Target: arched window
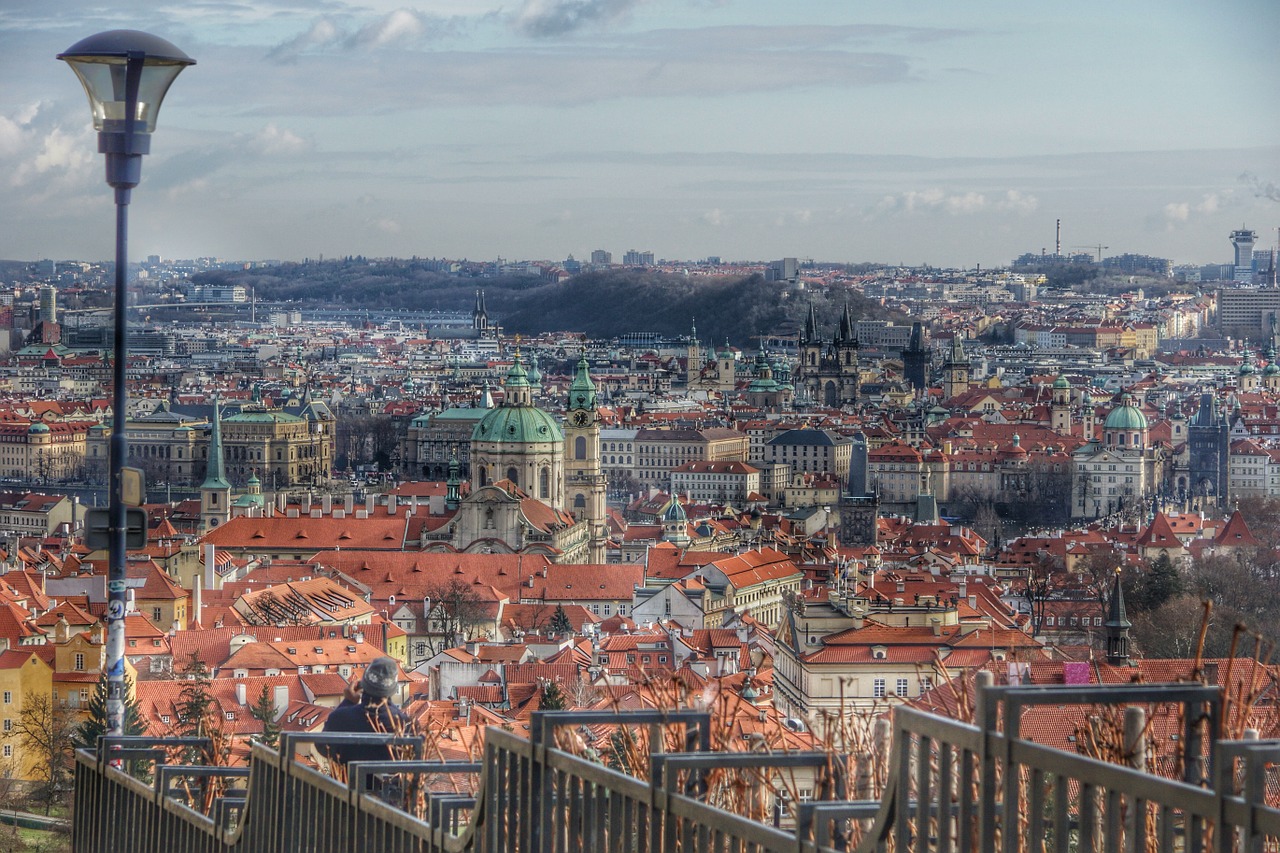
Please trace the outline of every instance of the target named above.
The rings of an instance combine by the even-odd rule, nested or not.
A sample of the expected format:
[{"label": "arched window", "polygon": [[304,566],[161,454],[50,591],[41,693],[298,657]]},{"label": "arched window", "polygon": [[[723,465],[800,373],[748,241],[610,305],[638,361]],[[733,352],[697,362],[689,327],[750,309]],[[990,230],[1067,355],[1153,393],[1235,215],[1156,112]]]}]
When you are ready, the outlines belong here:
[{"label": "arched window", "polygon": [[508,467],[506,475],[506,479],[510,480],[513,485],[519,486],[519,477],[518,470],[514,467]]},{"label": "arched window", "polygon": [[575,437],[575,459],[580,460],[585,460],[587,457],[587,442],[586,438],[582,436]]},{"label": "arched window", "polygon": [[574,509],[585,509],[586,504],[585,497],[581,494],[575,495],[574,504]]},{"label": "arched window", "polygon": [[548,468],[545,467],[540,470],[539,479],[539,497],[545,499],[550,498],[550,473]]}]

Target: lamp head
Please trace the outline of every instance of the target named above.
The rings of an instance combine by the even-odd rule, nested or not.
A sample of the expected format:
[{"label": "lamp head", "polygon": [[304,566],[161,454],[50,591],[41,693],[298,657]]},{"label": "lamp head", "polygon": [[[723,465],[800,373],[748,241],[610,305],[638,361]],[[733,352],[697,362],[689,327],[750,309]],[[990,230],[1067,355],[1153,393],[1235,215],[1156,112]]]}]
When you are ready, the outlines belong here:
[{"label": "lamp head", "polygon": [[[135,30],[113,30],[86,37],[56,57],[69,64],[80,80],[89,99],[95,128],[99,131],[126,130],[148,134],[154,131],[161,103],[170,85],[183,68],[196,62],[165,39]],[[136,105],[131,116],[128,104],[132,98]]]}]

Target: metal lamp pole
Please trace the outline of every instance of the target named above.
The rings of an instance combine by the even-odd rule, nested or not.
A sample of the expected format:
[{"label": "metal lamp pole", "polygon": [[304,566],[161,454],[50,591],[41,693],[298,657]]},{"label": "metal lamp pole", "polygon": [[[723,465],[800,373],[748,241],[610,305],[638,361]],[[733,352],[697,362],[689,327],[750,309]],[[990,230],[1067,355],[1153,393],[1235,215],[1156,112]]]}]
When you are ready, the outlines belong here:
[{"label": "metal lamp pole", "polygon": [[112,30],[83,39],[56,58],[66,61],[78,76],[88,96],[98,137],[99,152],[106,155],[106,182],[114,189],[116,210],[114,349],[113,354],[113,426],[109,449],[109,552],[106,666],[107,674],[107,735],[123,734],[124,712],[124,637],[126,598],[126,508],[122,473],[129,449],[126,431],[127,401],[126,372],[127,349],[127,220],[132,188],[139,184],[142,155],[148,153],[160,105],[168,87],[183,68],[196,62],[166,40],[134,30]]}]

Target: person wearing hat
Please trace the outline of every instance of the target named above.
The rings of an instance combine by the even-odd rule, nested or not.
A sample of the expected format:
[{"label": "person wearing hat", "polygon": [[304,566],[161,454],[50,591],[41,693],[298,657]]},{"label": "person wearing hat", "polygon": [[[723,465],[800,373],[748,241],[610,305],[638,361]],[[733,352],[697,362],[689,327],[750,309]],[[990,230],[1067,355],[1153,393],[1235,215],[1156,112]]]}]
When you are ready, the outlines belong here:
[{"label": "person wearing hat", "polygon": [[[385,656],[376,659],[369,664],[360,680],[347,685],[342,703],[330,713],[324,727],[324,732],[395,734],[415,734],[411,719],[389,699],[397,688],[399,667],[395,659]],[[378,761],[392,759],[390,747],[379,744],[363,745],[332,745],[325,750],[330,759],[344,764],[354,761]]]}]

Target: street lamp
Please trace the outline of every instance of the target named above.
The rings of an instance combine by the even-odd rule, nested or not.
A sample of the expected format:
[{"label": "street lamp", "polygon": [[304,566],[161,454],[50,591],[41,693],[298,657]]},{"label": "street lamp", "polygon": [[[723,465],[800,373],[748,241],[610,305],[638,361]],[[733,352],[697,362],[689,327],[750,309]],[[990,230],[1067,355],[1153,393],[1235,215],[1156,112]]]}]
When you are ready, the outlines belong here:
[{"label": "street lamp", "polygon": [[134,30],[113,30],[87,37],[56,57],[68,63],[82,83],[89,100],[100,153],[106,154],[106,182],[115,190],[116,232],[113,392],[113,425],[109,453],[109,556],[106,666],[108,675],[107,712],[107,735],[123,734],[124,635],[126,602],[126,515],[122,472],[127,455],[126,412],[127,211],[132,188],[139,184],[142,154],[147,154],[163,97],[181,69],[196,62],[165,39]]}]

